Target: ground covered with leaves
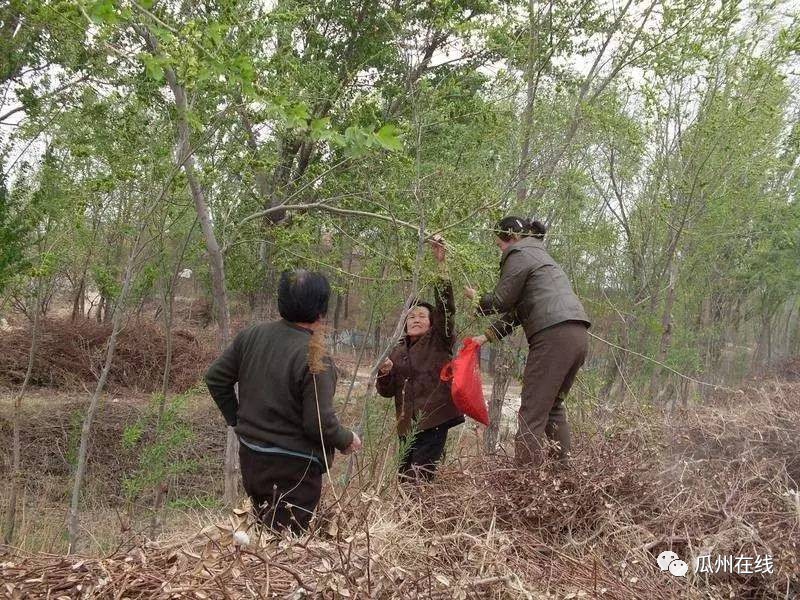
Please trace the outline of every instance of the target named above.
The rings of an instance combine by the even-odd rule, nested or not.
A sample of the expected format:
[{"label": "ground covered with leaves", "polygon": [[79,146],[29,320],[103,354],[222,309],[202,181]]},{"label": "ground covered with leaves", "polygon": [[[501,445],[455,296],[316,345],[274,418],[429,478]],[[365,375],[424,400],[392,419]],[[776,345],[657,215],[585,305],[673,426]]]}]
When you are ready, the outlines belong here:
[{"label": "ground covered with leaves", "polygon": [[[276,539],[258,531],[244,508],[231,513],[230,519],[157,541],[134,535],[128,543],[102,557],[32,554],[6,547],[0,562],[3,592],[10,597],[187,598],[289,597],[372,598],[793,598],[800,594],[800,448],[800,384],[770,380],[736,393],[723,393],[702,406],[667,416],[654,411],[607,410],[577,436],[574,461],[567,471],[548,464],[537,470],[518,470],[506,456],[462,456],[450,461],[433,485],[398,487],[391,476],[375,477],[380,467],[369,461],[352,461],[348,483],[328,487],[313,532],[305,537]],[[771,572],[695,572],[694,561],[701,556],[771,557]],[[685,578],[660,571],[655,557],[669,549],[691,565]]]}]

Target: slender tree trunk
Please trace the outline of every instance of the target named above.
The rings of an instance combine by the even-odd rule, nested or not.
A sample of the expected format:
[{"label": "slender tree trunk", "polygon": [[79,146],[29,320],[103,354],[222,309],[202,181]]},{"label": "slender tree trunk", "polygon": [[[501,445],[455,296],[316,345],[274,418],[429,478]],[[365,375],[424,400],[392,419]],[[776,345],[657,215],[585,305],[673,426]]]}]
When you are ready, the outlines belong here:
[{"label": "slender tree trunk", "polygon": [[29,385],[31,378],[38,347],[41,312],[40,308],[42,291],[42,283],[38,282],[33,313],[32,334],[27,371],[20,389],[14,399],[12,421],[12,473],[10,494],[4,530],[4,542],[9,545],[13,539],[16,522],[16,511],[22,483],[20,436],[20,425],[22,401]]},{"label": "slender tree trunk", "polygon": [[[624,383],[620,383],[625,376],[628,358],[628,353],[623,351],[618,352],[613,348],[608,349],[609,356],[608,369],[605,378],[605,382],[599,394],[602,399],[608,400],[620,394],[620,401],[624,400],[625,388]],[[618,345],[624,348],[628,348],[630,343],[629,334],[629,328],[627,320],[623,320],[619,330]]]},{"label": "slender tree trunk", "polygon": [[[174,288],[171,284],[166,296],[163,309],[166,341],[164,369],[162,379],[161,394],[159,401],[155,430],[157,435],[161,435],[161,426],[169,391],[169,386],[173,347],[173,316]],[[162,525],[162,517],[161,513],[168,488],[163,480],[156,485],[153,504],[153,512],[150,526],[151,538],[155,537]]]},{"label": "slender tree trunk", "polygon": [[699,397],[701,393],[699,386],[696,382],[688,380],[683,380],[681,386],[681,406],[685,409],[689,407],[689,401],[690,399]]},{"label": "slender tree trunk", "polygon": [[781,315],[775,324],[776,328],[774,347],[775,357],[785,357],[788,346],[788,335],[792,318],[793,308],[793,302],[790,301],[781,307]]},{"label": "slender tree trunk", "polygon": [[111,323],[113,319],[115,311],[115,307],[113,303],[109,297],[105,297],[103,315],[102,321],[104,324]]},{"label": "slender tree trunk", "polygon": [[93,216],[92,221],[92,232],[91,243],[82,267],[78,292],[75,298],[75,302],[73,306],[72,321],[76,321],[78,315],[88,318],[85,305],[86,285],[87,275],[93,252],[99,226],[99,216]]},{"label": "slender tree trunk", "polygon": [[[334,352],[339,351],[337,338],[342,328],[342,320],[344,304],[344,293],[338,290],[335,294],[335,299],[333,321],[333,342]],[[346,241],[342,245],[342,255],[340,263],[342,269],[348,272],[347,258],[350,253],[350,246]],[[345,290],[349,283],[345,276],[343,283]]]},{"label": "slender tree trunk", "polygon": [[96,310],[96,319],[97,323],[103,323],[103,309],[105,302],[105,296],[101,294],[99,298],[98,303]]},{"label": "slender tree trunk", "polygon": [[376,325],[374,332],[373,346],[377,351],[381,346],[381,329],[380,325]]},{"label": "slender tree trunk", "polygon": [[487,369],[488,373],[491,377],[495,377],[495,371],[497,355],[497,350],[495,345],[491,344],[488,346],[488,350]]},{"label": "slender tree trunk", "polygon": [[[349,317],[350,291],[350,282],[348,281],[345,286],[344,301],[344,312],[343,317],[346,321]],[[347,271],[352,273],[353,259],[353,253],[349,252],[347,259]]]},{"label": "slender tree trunk", "polygon": [[141,319],[142,312],[147,298],[143,296],[140,300],[136,311],[136,320],[138,323]]},{"label": "slender tree trunk", "polygon": [[85,275],[82,275],[77,287],[74,298],[71,317],[71,321],[76,322],[79,313],[83,317],[83,302],[85,294]]},{"label": "slender tree trunk", "polygon": [[334,310],[332,340],[333,344],[334,354],[339,351],[339,344],[338,342],[341,330],[341,320],[343,305],[343,294],[337,291],[335,294],[335,306]]},{"label": "slender tree trunk", "polygon": [[[194,230],[194,223],[184,240],[181,250],[170,278],[168,281],[163,300],[163,314],[166,340],[165,345],[165,358],[161,390],[156,422],[156,432],[160,437],[163,417],[169,392],[172,356],[173,356],[173,323],[175,290],[179,276],[180,270],[185,252]],[[156,486],[153,505],[153,513],[150,528],[153,539],[162,526],[162,511],[168,490],[166,481],[161,481]]]},{"label": "slender tree trunk", "polygon": [[[273,264],[273,246],[270,242],[274,240],[273,230],[276,224],[285,219],[285,211],[277,211],[266,216],[263,220],[263,232],[266,239],[259,249],[259,260],[264,269],[264,277],[261,285],[255,295],[255,308],[254,313],[262,320],[269,318],[275,294],[277,277]],[[243,107],[238,111],[242,125],[246,135],[245,139],[248,149],[254,156],[253,171],[257,191],[264,209],[273,208],[279,204],[275,192],[265,171],[259,164],[257,160],[259,152],[258,144],[255,132],[249,116]]]},{"label": "slender tree trunk", "polygon": [[484,434],[484,449],[487,454],[493,454],[497,445],[502,420],[502,412],[508,387],[511,379],[514,353],[507,343],[495,348],[495,363],[493,384],[489,408],[489,424]]},{"label": "slender tree trunk", "polygon": [[794,324],[797,316],[797,298],[792,296],[789,300],[788,311],[783,332],[782,349],[784,358],[792,357],[792,334],[795,328]]},{"label": "slender tree trunk", "polygon": [[[186,92],[178,81],[174,70],[167,66],[164,70],[165,77],[174,97],[177,114],[177,125],[178,165],[182,166],[188,182],[200,225],[204,236],[211,274],[213,299],[218,312],[219,340],[220,349],[224,350],[230,341],[230,317],[223,256],[215,234],[209,208],[204,191],[195,173],[195,161],[190,142],[190,129],[187,117],[188,110]],[[236,503],[238,486],[236,464],[237,439],[232,427],[227,428],[224,468],[224,500],[230,507]],[[160,52],[157,40],[149,30],[145,29],[141,31],[153,56],[159,56]]]},{"label": "slender tree trunk", "polygon": [[68,554],[76,550],[80,532],[79,513],[80,500],[87,466],[88,448],[90,442],[93,422],[97,412],[100,398],[105,386],[113,362],[118,336],[121,329],[124,312],[123,307],[127,299],[132,284],[134,264],[139,245],[139,236],[133,246],[125,269],[123,285],[119,298],[117,310],[114,311],[112,330],[107,346],[105,363],[91,399],[88,410],[82,425],[80,441],[68,518]]},{"label": "slender tree trunk", "polygon": [[754,355],[752,368],[755,370],[769,363],[771,352],[771,340],[772,318],[771,311],[767,308],[762,308],[761,325],[756,351]]},{"label": "slender tree trunk", "polygon": [[797,356],[800,352],[800,316],[798,316],[793,325],[789,344],[789,356]]},{"label": "slender tree trunk", "polygon": [[702,299],[700,303],[698,318],[698,330],[705,339],[704,363],[708,365],[712,364],[712,358],[717,341],[711,330],[712,324],[712,317],[711,304],[713,300],[713,296],[709,296]]},{"label": "slender tree trunk", "polygon": [[524,202],[527,198],[528,191],[527,176],[530,170],[530,154],[531,136],[533,131],[534,109],[539,77],[541,70],[537,69],[538,59],[540,29],[536,13],[534,0],[528,0],[529,32],[527,54],[527,61],[524,74],[526,83],[526,100],[521,119],[521,129],[520,158],[518,168],[516,187],[517,202]]},{"label": "slender tree trunk", "polygon": [[[676,295],[678,268],[677,261],[673,259],[670,264],[669,271],[669,283],[661,322],[662,328],[662,332],[657,359],[658,361],[663,363],[670,348],[672,336],[672,313]],[[661,372],[659,367],[655,366],[651,376],[649,391],[649,396],[651,400],[657,396],[661,398],[664,393],[658,393],[661,377]],[[665,390],[667,386],[663,386],[661,392]]]},{"label": "slender tree trunk", "polygon": [[767,324],[767,365],[770,365],[772,362],[773,346],[772,329],[772,318],[770,318]]}]

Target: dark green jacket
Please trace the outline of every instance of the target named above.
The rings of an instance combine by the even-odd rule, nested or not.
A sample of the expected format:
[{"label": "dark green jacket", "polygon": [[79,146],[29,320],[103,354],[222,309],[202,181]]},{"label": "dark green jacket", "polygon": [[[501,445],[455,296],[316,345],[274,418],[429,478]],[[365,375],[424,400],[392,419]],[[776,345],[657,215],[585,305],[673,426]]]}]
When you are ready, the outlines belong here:
[{"label": "dark green jacket", "polygon": [[[349,447],[353,439],[352,432],[341,426],[333,408],[333,398],[337,381],[336,370],[331,359],[325,358],[327,370],[315,375],[310,372],[308,364],[308,346],[313,332],[283,320],[249,327],[238,334],[233,342],[209,368],[205,379],[210,392],[228,424],[235,427],[236,434],[261,445],[273,446],[316,456],[323,465],[326,453],[329,465],[333,459],[334,449],[343,450]],[[238,382],[238,400],[234,386]]]},{"label": "dark green jacket", "polygon": [[501,273],[494,291],[483,296],[479,303],[479,309],[483,314],[502,313],[504,317],[492,325],[486,333],[489,339],[500,339],[511,332],[516,325],[522,325],[528,339],[543,329],[567,321],[579,321],[591,325],[581,303],[573,292],[566,274],[545,250],[543,241],[536,238],[526,237],[510,245],[503,254],[501,260]]}]

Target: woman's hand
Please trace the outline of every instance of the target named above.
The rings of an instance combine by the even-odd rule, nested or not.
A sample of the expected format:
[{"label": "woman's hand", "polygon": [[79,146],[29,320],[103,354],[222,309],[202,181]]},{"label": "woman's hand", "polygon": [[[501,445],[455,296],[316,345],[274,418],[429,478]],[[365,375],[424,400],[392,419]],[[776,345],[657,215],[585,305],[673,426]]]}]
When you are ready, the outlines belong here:
[{"label": "woman's hand", "polygon": [[475,289],[468,286],[465,286],[464,291],[465,296],[469,299],[474,301],[477,296],[477,292]]},{"label": "woman's hand", "polygon": [[354,430],[353,435],[353,439],[349,447],[341,452],[346,455],[354,453],[360,451],[362,447],[362,441],[358,435]]},{"label": "woman's hand", "polygon": [[384,375],[390,372],[393,367],[393,362],[388,357],[381,365],[379,368],[379,374]]},{"label": "woman's hand", "polygon": [[446,257],[446,252],[444,244],[444,240],[441,236],[435,235],[429,241],[435,258],[437,262],[441,264],[445,261]]}]

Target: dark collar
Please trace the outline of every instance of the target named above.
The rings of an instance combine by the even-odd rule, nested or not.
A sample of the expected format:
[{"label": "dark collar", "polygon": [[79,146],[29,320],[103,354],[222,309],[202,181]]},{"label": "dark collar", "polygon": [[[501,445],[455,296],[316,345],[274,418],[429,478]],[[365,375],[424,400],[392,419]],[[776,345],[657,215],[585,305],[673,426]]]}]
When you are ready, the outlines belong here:
[{"label": "dark collar", "polygon": [[313,331],[307,328],[300,326],[295,323],[288,321],[285,319],[281,319],[280,322],[286,326],[295,330],[309,334],[313,336]]},{"label": "dark collar", "polygon": [[544,249],[544,243],[541,239],[533,237],[525,237],[510,245],[502,254],[500,262],[501,267],[509,255],[514,252],[519,251],[525,248],[535,248]]}]

